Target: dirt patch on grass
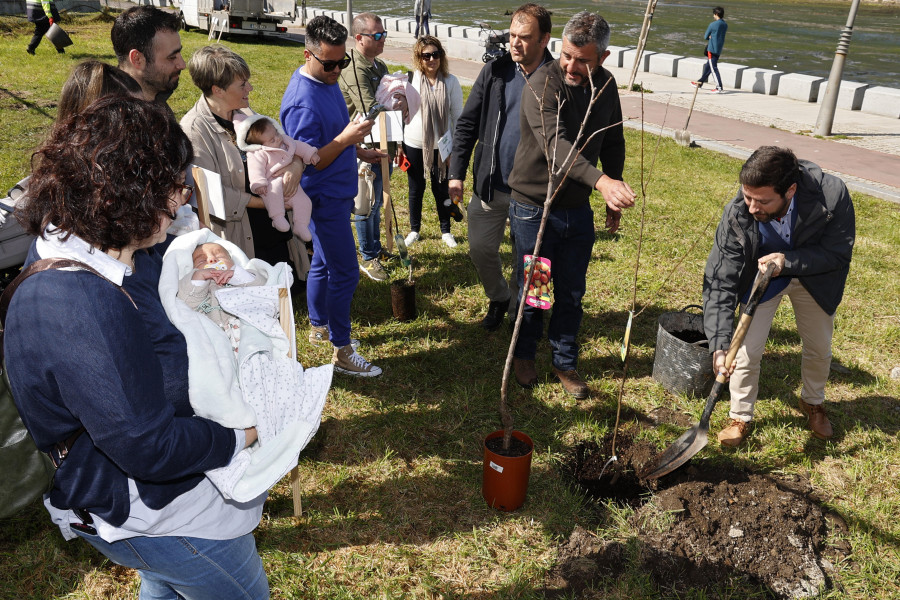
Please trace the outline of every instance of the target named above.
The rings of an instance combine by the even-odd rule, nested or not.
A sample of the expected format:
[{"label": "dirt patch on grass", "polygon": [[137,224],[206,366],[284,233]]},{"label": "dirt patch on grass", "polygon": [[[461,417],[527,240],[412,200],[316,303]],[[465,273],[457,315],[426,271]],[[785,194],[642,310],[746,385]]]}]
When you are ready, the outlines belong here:
[{"label": "dirt patch on grass", "polygon": [[827,542],[834,528],[847,530],[841,519],[822,508],[808,480],[726,469],[697,459],[657,482],[641,481],[637,476],[658,455],[654,447],[633,437],[641,425],[628,423],[617,437],[617,461],[607,465],[611,450],[611,435],[599,444],[583,443],[573,449],[562,467],[566,476],[590,498],[610,500],[636,508],[629,522],[635,536],[625,542],[603,540],[579,527],[560,545],[557,565],[548,577],[547,594],[575,592],[580,597],[591,597],[591,590],[603,588],[604,580],[647,574],[658,589],[680,595],[692,590],[705,590],[712,598],[739,588],[743,597],[798,598],[812,597],[828,587],[833,561],[849,556],[849,547]]},{"label": "dirt patch on grass", "polygon": [[10,90],[0,87],[0,108],[14,110],[29,110],[35,108],[55,108],[57,105],[57,101],[38,98],[34,98],[34,93],[28,91]]}]

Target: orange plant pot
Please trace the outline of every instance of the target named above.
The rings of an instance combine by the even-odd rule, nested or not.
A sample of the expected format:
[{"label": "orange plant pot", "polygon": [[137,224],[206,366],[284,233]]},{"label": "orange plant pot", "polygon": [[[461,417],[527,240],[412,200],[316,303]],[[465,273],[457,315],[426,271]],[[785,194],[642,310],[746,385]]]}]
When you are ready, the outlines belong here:
[{"label": "orange plant pot", "polygon": [[504,434],[504,430],[498,430],[488,435],[485,439],[483,445],[484,456],[483,467],[483,483],[482,494],[488,505],[496,509],[509,512],[518,509],[524,502],[528,486],[533,449],[533,442],[529,436],[519,431],[513,431],[512,436],[524,443],[529,447],[528,453],[522,456],[514,457],[503,456],[488,449],[487,442],[493,439],[502,438]]}]

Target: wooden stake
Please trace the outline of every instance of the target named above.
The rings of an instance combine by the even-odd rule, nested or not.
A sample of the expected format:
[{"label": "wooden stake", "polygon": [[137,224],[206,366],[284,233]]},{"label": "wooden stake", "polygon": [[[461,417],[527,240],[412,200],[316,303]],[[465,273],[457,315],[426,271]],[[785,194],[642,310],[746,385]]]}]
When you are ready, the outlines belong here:
[{"label": "wooden stake", "polygon": [[[384,217],[386,233],[385,247],[388,252],[392,252],[394,245],[394,238],[393,227],[394,229],[392,202],[390,191],[390,177],[389,162],[392,158],[388,156],[381,159],[381,169],[383,185],[383,201],[385,217]],[[380,148],[387,153],[388,150],[386,114],[383,112],[378,115],[380,138]]]}]

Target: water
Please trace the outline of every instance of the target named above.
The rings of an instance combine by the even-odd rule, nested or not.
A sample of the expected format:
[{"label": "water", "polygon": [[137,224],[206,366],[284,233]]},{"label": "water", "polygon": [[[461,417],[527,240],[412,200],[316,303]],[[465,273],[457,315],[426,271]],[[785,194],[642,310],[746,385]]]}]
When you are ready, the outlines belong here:
[{"label": "water", "polygon": [[[771,0],[710,0],[707,4],[689,0],[665,0],[657,4],[647,46],[648,50],[687,56],[701,56],[705,45],[703,34],[712,17],[712,7],[719,4],[725,7],[729,27],[721,61],[755,67],[828,77],[842,29],[848,18],[850,1],[826,3],[801,0],[782,2]],[[900,5],[863,5],[859,8],[844,69],[843,79],[900,88]],[[581,10],[591,10],[601,13],[612,26],[612,45],[636,46],[647,4],[645,0],[592,0],[586,1],[561,0],[543,3],[553,12],[553,37],[561,37],[562,26],[571,15]],[[501,0],[433,0],[433,21],[463,25],[484,21],[499,29],[509,27],[509,17],[504,14],[514,10],[520,3]],[[409,17],[412,11],[413,0],[355,0],[352,5],[354,13],[372,11],[384,16]],[[346,11],[346,0],[307,0],[308,6]]]}]

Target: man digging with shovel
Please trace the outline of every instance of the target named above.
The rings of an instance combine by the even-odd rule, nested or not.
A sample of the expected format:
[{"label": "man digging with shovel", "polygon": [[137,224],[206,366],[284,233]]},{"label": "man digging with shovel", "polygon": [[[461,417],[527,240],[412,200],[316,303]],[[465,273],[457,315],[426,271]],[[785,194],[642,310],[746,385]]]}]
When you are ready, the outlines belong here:
[{"label": "man digging with shovel", "polygon": [[[737,448],[749,434],[757,395],[761,359],[775,312],[783,296],[790,297],[802,343],[800,410],[808,416],[813,436],[826,440],[834,434],[824,409],[824,390],[830,367],[834,314],[841,301],[849,269],[855,237],[855,218],[852,202],[846,186],[839,178],[825,174],[816,164],[798,160],[790,149],[764,145],[756,150],[743,165],[740,175],[741,188],[735,199],[726,206],[705,268],[703,296],[704,327],[713,357],[714,373],[730,376],[731,423],[717,435],[721,444]],[[757,271],[764,271],[769,262],[775,262],[773,277],[759,304],[729,372],[725,362],[738,301],[746,303]]]}]

